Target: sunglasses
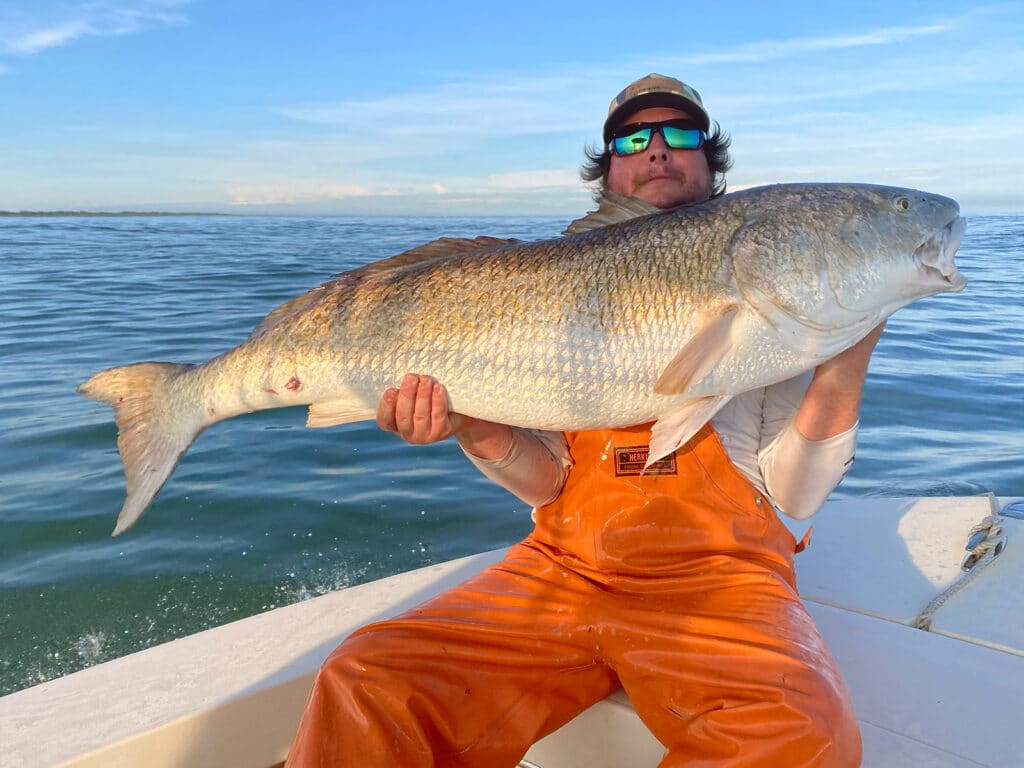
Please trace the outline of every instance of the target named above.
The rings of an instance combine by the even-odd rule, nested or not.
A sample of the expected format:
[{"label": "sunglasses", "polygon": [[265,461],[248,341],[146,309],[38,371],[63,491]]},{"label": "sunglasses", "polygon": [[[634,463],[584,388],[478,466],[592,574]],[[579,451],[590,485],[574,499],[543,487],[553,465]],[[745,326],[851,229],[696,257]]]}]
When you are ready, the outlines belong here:
[{"label": "sunglasses", "polygon": [[667,146],[672,149],[684,149],[693,150],[701,147],[705,139],[704,131],[694,126],[693,122],[685,119],[676,119],[659,122],[627,124],[616,130],[607,148],[616,155],[625,156],[645,151],[649,145],[655,130],[660,132]]}]

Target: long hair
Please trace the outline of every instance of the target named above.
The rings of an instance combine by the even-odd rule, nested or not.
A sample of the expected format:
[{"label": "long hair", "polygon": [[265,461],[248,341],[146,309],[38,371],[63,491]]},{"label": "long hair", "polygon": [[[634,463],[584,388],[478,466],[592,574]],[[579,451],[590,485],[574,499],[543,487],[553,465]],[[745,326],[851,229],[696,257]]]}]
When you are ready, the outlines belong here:
[{"label": "long hair", "polygon": [[[719,124],[715,121],[702,146],[713,180],[712,197],[719,197],[726,192],[725,174],[732,166],[732,160],[728,152],[731,138],[721,130]],[[603,194],[611,161],[611,151],[606,147],[587,146],[584,150],[586,158],[580,169],[580,176],[584,182],[599,182],[599,188],[594,197],[598,198]]]}]

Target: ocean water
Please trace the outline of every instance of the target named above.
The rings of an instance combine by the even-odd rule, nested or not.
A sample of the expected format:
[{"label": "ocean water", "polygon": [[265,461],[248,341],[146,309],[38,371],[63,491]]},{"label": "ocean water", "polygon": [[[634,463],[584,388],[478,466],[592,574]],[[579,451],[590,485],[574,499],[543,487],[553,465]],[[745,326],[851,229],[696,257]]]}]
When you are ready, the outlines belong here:
[{"label": "ocean water", "polygon": [[[147,359],[200,362],[240,342],[272,307],[339,272],[445,235],[539,238],[557,235],[565,221],[543,218],[293,218],[185,217],[0,218],[0,596],[0,695],[189,633],[333,590],[446,559],[511,544],[530,531],[529,509],[473,472],[453,443],[413,448],[367,423],[307,431],[302,408],[252,414],[213,426],[199,438],[139,525],[118,539],[109,537],[125,491],[110,409],[75,394],[76,385],[101,368]],[[972,217],[957,260],[970,282],[966,292],[923,299],[892,317],[873,359],[866,390],[856,464],[835,494],[839,497],[979,494],[1024,495],[1024,217]]]}]

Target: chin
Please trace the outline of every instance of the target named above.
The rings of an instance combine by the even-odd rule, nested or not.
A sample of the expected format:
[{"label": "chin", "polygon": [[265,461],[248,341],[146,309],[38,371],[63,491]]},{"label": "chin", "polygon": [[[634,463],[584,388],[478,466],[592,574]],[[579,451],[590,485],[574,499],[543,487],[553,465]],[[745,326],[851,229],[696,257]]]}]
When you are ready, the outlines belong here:
[{"label": "chin", "polygon": [[694,197],[685,190],[676,189],[674,190],[648,190],[644,192],[643,197],[652,204],[660,208],[666,209],[675,207],[682,204],[694,201]]}]

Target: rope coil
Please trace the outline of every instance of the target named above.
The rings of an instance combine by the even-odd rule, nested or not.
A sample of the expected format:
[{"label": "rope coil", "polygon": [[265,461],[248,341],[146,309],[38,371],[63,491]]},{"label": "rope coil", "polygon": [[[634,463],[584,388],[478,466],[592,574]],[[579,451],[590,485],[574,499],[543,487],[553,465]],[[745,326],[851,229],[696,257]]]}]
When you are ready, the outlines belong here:
[{"label": "rope coil", "polygon": [[944,590],[930,601],[911,624],[916,629],[930,630],[935,614],[948,600],[960,592],[991,564],[1002,551],[1006,543],[1006,538],[1003,534],[1000,511],[994,494],[988,493],[991,514],[971,529],[966,547],[967,553],[961,565],[962,574]]}]

